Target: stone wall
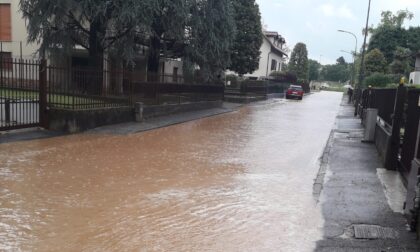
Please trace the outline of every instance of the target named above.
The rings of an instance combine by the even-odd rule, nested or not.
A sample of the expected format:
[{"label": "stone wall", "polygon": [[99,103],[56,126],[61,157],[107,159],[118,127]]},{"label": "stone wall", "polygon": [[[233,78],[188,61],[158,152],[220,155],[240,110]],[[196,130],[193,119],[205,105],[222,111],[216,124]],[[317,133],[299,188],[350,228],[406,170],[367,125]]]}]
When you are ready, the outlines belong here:
[{"label": "stone wall", "polygon": [[122,107],[118,108],[106,108],[83,110],[81,110],[49,109],[49,129],[51,130],[62,131],[70,133],[75,133],[94,128],[101,126],[115,124],[132,121],[134,120],[134,112],[133,108],[129,107]]}]

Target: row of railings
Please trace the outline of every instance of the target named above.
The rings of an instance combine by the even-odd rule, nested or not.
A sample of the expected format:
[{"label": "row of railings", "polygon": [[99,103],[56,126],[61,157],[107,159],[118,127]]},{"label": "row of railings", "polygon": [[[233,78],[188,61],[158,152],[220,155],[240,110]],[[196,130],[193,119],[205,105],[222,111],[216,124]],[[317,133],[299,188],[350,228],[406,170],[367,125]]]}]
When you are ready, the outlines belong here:
[{"label": "row of railings", "polygon": [[70,109],[85,109],[126,106],[132,106],[137,102],[141,102],[147,105],[176,104],[188,102],[207,101],[219,100],[223,99],[224,89],[223,84],[200,83],[193,82],[185,83],[182,77],[178,77],[162,75],[157,75],[151,78],[152,74],[148,74],[147,79],[144,74],[127,70],[101,70],[76,67],[66,68],[47,66],[48,78],[48,84],[49,106]]},{"label": "row of railings", "polygon": [[[235,92],[239,95],[255,95],[264,96],[270,94],[280,93],[284,93],[291,85],[297,85],[297,84],[275,80],[246,80],[242,81],[236,81],[229,86],[226,87],[227,91]],[[303,83],[305,84],[300,84],[306,93],[310,92],[309,84]]]},{"label": "row of railings", "polygon": [[[358,114],[364,123],[367,109],[377,109],[378,113],[375,135],[375,143],[379,153],[381,154],[384,165],[387,169],[399,171],[407,188],[406,213],[412,223],[416,223],[420,209],[420,169],[419,171],[420,162],[420,89],[410,88],[401,85],[397,88],[391,89],[375,89],[371,88],[363,90],[359,105],[356,104]],[[416,230],[415,224],[411,227]]]},{"label": "row of railings", "polygon": [[2,57],[0,61],[0,130],[4,130],[47,125],[48,109],[81,110],[90,110],[103,108],[134,107],[135,103],[140,102],[146,105],[176,104],[192,102],[222,100],[224,96],[224,84],[219,82],[210,83],[191,78],[187,81],[182,76],[145,73],[127,69],[95,69],[86,67],[64,66],[51,65],[45,60],[26,60]]},{"label": "row of railings", "polygon": [[358,114],[364,122],[366,114],[366,109],[370,108],[374,108],[378,110],[378,124],[388,131],[390,137],[390,141],[384,158],[385,166],[389,169],[399,169],[406,179],[410,169],[411,162],[413,159],[417,136],[420,112],[419,101],[420,89],[414,89],[401,86],[395,89],[366,89],[362,91],[362,96],[358,105]]},{"label": "row of railings", "polygon": [[33,60],[13,59],[9,58],[5,60],[0,53],[0,130],[5,130],[18,129],[38,126],[42,123],[41,106],[45,106],[45,89],[40,86],[40,62]]}]

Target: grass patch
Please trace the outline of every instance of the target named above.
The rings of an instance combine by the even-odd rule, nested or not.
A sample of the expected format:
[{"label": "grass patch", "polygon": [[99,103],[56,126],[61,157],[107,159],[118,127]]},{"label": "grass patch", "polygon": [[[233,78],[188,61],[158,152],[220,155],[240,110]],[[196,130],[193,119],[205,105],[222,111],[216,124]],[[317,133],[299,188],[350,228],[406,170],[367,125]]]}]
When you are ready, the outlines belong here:
[{"label": "grass patch", "polygon": [[326,91],[341,92],[346,92],[347,90],[347,88],[341,87],[327,87],[329,88],[324,88],[321,90]]},{"label": "grass patch", "polygon": [[[81,96],[64,95],[54,94],[48,94],[47,99],[48,103],[57,104],[65,106],[70,106],[74,104],[78,105],[89,104],[100,104],[104,103],[103,99],[97,99],[90,97],[89,98]],[[24,99],[31,100],[39,100],[39,92],[37,91],[18,89],[4,88],[0,88],[0,98],[19,99],[26,100]]]}]

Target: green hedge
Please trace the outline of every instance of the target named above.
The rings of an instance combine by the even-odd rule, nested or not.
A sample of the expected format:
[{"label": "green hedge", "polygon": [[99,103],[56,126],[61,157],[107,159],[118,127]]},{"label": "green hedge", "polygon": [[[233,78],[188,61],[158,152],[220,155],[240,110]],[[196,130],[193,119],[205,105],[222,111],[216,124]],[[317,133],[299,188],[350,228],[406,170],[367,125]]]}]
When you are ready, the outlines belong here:
[{"label": "green hedge", "polygon": [[364,83],[365,86],[380,87],[385,87],[389,85],[394,83],[398,83],[401,76],[393,74],[374,73],[369,76],[365,78]]}]

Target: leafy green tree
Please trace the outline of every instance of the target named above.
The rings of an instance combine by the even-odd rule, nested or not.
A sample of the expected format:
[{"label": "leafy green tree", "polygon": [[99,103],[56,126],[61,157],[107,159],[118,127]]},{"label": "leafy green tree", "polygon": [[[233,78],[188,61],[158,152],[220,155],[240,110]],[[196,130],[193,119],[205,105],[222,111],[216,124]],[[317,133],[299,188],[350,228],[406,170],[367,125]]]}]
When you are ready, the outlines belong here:
[{"label": "leafy green tree", "polygon": [[393,60],[394,53],[398,46],[410,48],[407,44],[409,34],[403,25],[406,20],[410,20],[414,17],[413,13],[412,13],[407,10],[401,10],[395,13],[388,11],[383,11],[381,14],[382,18],[380,23],[376,27],[371,27],[369,31],[372,35],[369,43],[368,52],[376,48],[383,52],[389,65]]},{"label": "leafy green tree", "polygon": [[416,52],[420,51],[420,27],[410,27],[407,31],[407,48],[411,50],[412,52]]},{"label": "leafy green tree", "polygon": [[307,81],[308,79],[308,52],[305,44],[303,43],[297,43],[294,48],[291,55],[289,63],[289,71],[295,73],[300,81]]},{"label": "leafy green tree", "polygon": [[378,87],[384,87],[392,83],[392,79],[389,76],[382,73],[373,73],[373,74],[364,79],[364,85],[365,87],[371,85],[369,86]]},{"label": "leafy green tree", "polygon": [[260,49],[263,39],[261,19],[259,7],[254,0],[233,0],[232,4],[234,11],[234,16],[235,26],[237,27],[236,31],[235,38],[231,47],[231,64],[229,69],[236,72],[240,75],[253,72],[258,69],[260,56]]},{"label": "leafy green tree", "polygon": [[327,65],[323,66],[320,75],[320,79],[327,81],[342,82],[348,81],[350,78],[350,70],[348,64],[334,64],[332,65]]},{"label": "leafy green tree", "polygon": [[156,74],[159,70],[160,57],[163,53],[166,58],[177,58],[181,57],[185,38],[185,31],[189,15],[189,0],[155,0],[152,6],[151,18],[151,22],[149,30],[149,37],[146,44],[149,48],[148,57],[148,71]]},{"label": "leafy green tree", "polygon": [[399,10],[394,14],[393,12],[389,11],[382,11],[381,16],[381,22],[379,26],[386,27],[388,27],[401,28],[406,20],[411,20],[414,16],[414,14],[407,10]]},{"label": "leafy green tree", "polygon": [[389,64],[393,61],[394,53],[398,46],[403,47],[407,47],[407,31],[401,28],[386,27],[382,27],[375,30],[370,39],[368,50],[369,52],[375,49],[379,49],[384,55],[388,64]]},{"label": "leafy green tree", "polygon": [[386,73],[387,63],[384,54],[378,49],[373,49],[366,55],[365,64],[365,68],[366,76],[368,76],[376,72],[379,73]]},{"label": "leafy green tree", "polygon": [[69,52],[77,45],[87,49],[89,53],[89,61],[91,66],[101,66],[104,52],[114,50],[120,53],[120,57],[127,59],[131,59],[137,49],[136,40],[139,36],[139,32],[149,25],[150,15],[153,5],[153,0],[146,0],[142,1],[134,0],[118,0],[114,1],[92,0],[64,0],[60,1],[50,0],[20,0],[20,7],[24,18],[28,20],[27,24],[28,32],[28,42],[41,42],[40,52],[42,53],[49,49],[58,49],[65,52]]},{"label": "leafy green tree", "polygon": [[220,80],[223,73],[231,63],[230,57],[232,53],[230,49],[232,45],[234,37],[235,26],[232,13],[233,9],[229,0],[207,0],[194,2],[191,8],[191,17],[187,30],[188,38],[184,61],[185,72],[192,72],[196,63],[199,67],[199,77],[205,82]]},{"label": "leafy green tree", "polygon": [[407,75],[409,74],[411,69],[410,65],[411,55],[412,54],[410,50],[406,48],[401,47],[397,47],[397,49],[394,53],[394,60],[390,65],[390,69],[393,74]]},{"label": "leafy green tree", "polygon": [[337,64],[344,65],[348,64],[347,63],[342,55],[341,57],[340,57],[336,60]]},{"label": "leafy green tree", "polygon": [[308,80],[310,81],[314,80],[318,80],[320,76],[320,71],[321,67],[322,67],[320,63],[314,60],[310,59],[308,61]]}]

